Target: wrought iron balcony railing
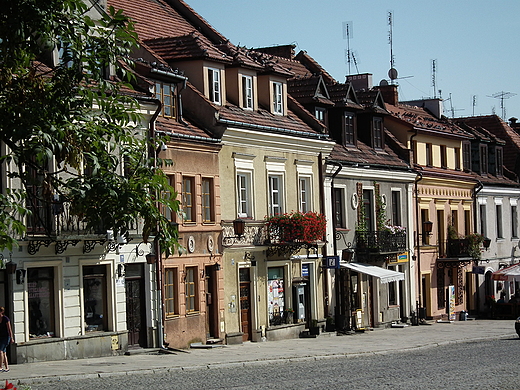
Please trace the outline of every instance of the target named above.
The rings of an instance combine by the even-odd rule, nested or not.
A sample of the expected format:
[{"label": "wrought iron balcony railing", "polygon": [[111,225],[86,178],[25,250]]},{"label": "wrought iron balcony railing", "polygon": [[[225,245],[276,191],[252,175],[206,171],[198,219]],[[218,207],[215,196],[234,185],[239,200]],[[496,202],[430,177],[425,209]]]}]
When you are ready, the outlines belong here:
[{"label": "wrought iron balcony railing", "polygon": [[407,249],[407,234],[404,232],[396,233],[392,233],[388,231],[376,231],[366,232],[356,231],[356,236],[355,238],[356,242],[355,246],[358,253],[377,253],[381,254],[386,253],[396,253],[404,251]]}]

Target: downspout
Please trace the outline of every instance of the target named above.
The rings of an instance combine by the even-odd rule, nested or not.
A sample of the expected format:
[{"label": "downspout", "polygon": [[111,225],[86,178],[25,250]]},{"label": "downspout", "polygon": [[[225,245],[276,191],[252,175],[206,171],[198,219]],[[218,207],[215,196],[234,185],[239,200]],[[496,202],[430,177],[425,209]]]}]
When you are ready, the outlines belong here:
[{"label": "downspout", "polygon": [[[477,227],[478,214],[477,211],[477,196],[479,192],[483,189],[483,185],[479,180],[473,192],[473,196],[474,208],[473,210],[474,214],[474,226]],[[478,315],[480,309],[479,278],[479,274],[475,271],[475,290],[476,294],[475,305],[475,311]],[[475,266],[478,266],[478,260],[474,260]]]},{"label": "downspout", "polygon": [[[420,240],[420,234],[419,205],[418,186],[418,182],[422,180],[424,175],[419,171],[415,171],[418,176],[414,182],[415,208],[415,223],[416,227],[414,236],[415,242],[415,250],[414,255],[416,263],[417,269],[417,288],[416,311],[416,317],[417,325],[419,324],[418,319],[419,313],[419,309],[422,301],[421,286],[422,282],[421,273],[421,263]],[[410,137],[409,141],[411,148],[413,144],[413,140],[418,134],[418,130],[416,129],[414,134]],[[413,158],[412,167],[416,161],[416,157],[414,154]]]},{"label": "downspout", "polygon": [[[153,246],[156,258],[156,268],[155,270],[157,287],[156,285],[157,325],[157,335],[159,347],[164,348],[164,314],[162,298],[162,261],[160,244],[158,239],[159,231],[157,233],[158,236],[154,239]],[[149,129],[149,137],[152,142],[149,146],[149,154],[153,159],[153,167],[155,171],[157,168],[157,152],[155,148],[155,122],[162,110],[162,102],[157,99],[149,99],[157,104],[158,108],[150,120]],[[157,207],[159,207],[159,203],[157,200]]]},{"label": "downspout", "polygon": [[[343,290],[341,284],[341,278],[340,269],[338,266],[335,270],[335,311],[334,309],[335,319],[336,331],[343,331],[344,323],[344,315],[341,310],[342,307],[341,302],[341,293]],[[336,233],[337,233],[335,221],[334,219],[336,214],[336,206],[334,186],[334,181],[337,175],[338,175],[344,166],[340,163],[331,161],[330,164],[337,167],[336,171],[332,174],[331,179],[331,189],[332,211],[333,242],[333,246],[334,256],[337,256],[337,248]]]},{"label": "downspout", "polygon": [[[324,174],[323,153],[320,152],[319,157],[319,183],[321,183],[320,188],[320,213],[325,216],[325,203],[324,201],[325,197],[324,184],[323,186],[324,180]],[[329,301],[328,288],[329,284],[328,279],[328,275],[329,274],[325,273],[326,276],[323,279],[323,292],[325,300],[324,305],[324,316],[326,319],[329,315]],[[323,250],[324,248],[323,259],[326,259],[327,253],[327,247],[328,246],[324,245]]]}]

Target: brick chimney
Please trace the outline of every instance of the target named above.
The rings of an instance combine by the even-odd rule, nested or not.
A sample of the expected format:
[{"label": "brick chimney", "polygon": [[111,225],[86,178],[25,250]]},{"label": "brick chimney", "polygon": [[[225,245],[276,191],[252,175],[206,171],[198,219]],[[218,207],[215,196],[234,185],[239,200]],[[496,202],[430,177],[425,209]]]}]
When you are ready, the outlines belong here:
[{"label": "brick chimney", "polygon": [[346,82],[351,84],[353,87],[355,91],[364,90],[369,90],[373,88],[372,74],[368,73],[364,73],[366,74],[348,75],[346,77]]},{"label": "brick chimney", "polygon": [[377,87],[380,91],[384,101],[389,104],[396,106],[398,103],[398,92],[397,85],[393,85],[389,84],[390,85],[381,85]]}]

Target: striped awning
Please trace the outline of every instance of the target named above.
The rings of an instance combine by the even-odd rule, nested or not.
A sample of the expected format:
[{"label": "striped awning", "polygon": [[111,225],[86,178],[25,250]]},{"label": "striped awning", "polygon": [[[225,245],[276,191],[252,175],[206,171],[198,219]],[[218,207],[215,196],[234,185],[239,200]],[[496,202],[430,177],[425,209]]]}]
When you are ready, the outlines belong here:
[{"label": "striped awning", "polygon": [[519,280],[520,282],[520,263],[519,263],[499,270],[492,273],[492,280],[503,281],[510,281]]},{"label": "striped awning", "polygon": [[341,263],[340,266],[346,268],[350,269],[356,272],[363,273],[374,277],[379,278],[381,283],[387,283],[399,281],[404,280],[405,276],[404,273],[383,268],[362,263]]}]

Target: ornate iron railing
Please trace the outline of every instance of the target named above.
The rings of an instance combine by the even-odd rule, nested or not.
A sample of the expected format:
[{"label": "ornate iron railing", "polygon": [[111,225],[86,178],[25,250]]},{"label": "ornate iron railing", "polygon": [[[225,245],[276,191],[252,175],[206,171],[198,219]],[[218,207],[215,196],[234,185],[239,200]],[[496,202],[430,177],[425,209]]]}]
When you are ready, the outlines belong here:
[{"label": "ornate iron railing", "polygon": [[388,231],[378,231],[366,232],[356,231],[355,242],[355,248],[358,253],[398,253],[407,249],[407,235],[405,232],[399,233],[392,233]]}]

